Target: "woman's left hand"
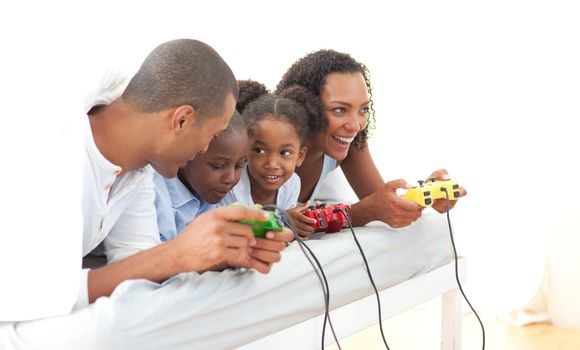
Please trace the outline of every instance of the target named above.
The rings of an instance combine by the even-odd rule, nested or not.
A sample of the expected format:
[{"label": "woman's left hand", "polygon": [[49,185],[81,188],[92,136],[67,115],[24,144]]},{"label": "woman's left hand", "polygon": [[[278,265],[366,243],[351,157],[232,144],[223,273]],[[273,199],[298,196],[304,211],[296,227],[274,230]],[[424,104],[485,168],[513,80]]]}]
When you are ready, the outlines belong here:
[{"label": "woman's left hand", "polygon": [[[440,169],[435,171],[431,174],[427,180],[428,182],[432,179],[439,181],[449,180],[450,178],[446,169]],[[440,213],[445,213],[447,210],[447,201],[444,197],[443,199],[439,199],[435,200],[432,206],[434,210]],[[467,192],[465,188],[460,186],[459,189],[459,197],[463,197],[467,195]],[[456,204],[458,200],[449,200],[449,209],[452,209]]]}]

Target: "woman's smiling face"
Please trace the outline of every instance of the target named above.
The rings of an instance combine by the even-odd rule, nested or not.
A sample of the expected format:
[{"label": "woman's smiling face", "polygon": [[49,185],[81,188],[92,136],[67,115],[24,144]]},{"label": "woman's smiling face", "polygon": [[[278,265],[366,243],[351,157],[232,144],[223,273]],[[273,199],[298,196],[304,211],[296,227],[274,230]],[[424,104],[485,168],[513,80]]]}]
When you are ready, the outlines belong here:
[{"label": "woman's smiling face", "polygon": [[328,156],[340,161],[345,159],[348,153],[349,147],[356,135],[365,128],[368,122],[367,118],[370,100],[366,84],[362,73],[331,73],[326,78],[325,84],[322,89],[320,95],[328,122],[327,128],[315,136],[314,142],[315,146]]}]

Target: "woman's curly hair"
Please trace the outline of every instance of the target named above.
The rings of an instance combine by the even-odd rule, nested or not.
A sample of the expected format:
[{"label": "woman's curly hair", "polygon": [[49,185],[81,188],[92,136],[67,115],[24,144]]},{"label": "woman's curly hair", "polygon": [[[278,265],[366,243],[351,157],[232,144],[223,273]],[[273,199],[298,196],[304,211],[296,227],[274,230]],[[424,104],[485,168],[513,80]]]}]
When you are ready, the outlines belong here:
[{"label": "woman's curly hair", "polygon": [[241,113],[242,118],[247,125],[248,135],[252,136],[256,123],[268,117],[283,121],[291,125],[295,130],[299,138],[301,145],[305,145],[310,139],[311,135],[309,127],[309,115],[303,102],[305,97],[303,95],[307,93],[304,88],[297,86],[282,91],[278,94],[269,93],[266,87],[262,84],[258,82],[250,80],[238,80],[239,88],[239,97],[236,107],[237,111]]},{"label": "woman's curly hair", "polygon": [[369,110],[367,114],[367,126],[361,131],[357,135],[353,141],[354,146],[358,149],[364,148],[370,132],[375,126],[375,118],[372,97],[372,88],[367,67],[363,64],[356,61],[350,55],[331,50],[319,50],[305,56],[294,63],[286,72],[277,86],[276,93],[280,93],[293,87],[298,86],[305,88],[306,90],[305,94],[311,96],[306,100],[299,100],[305,107],[309,115],[309,124],[311,133],[315,134],[325,129],[328,123],[320,96],[322,90],[326,82],[326,77],[332,73],[361,73],[365,81],[370,98]]}]

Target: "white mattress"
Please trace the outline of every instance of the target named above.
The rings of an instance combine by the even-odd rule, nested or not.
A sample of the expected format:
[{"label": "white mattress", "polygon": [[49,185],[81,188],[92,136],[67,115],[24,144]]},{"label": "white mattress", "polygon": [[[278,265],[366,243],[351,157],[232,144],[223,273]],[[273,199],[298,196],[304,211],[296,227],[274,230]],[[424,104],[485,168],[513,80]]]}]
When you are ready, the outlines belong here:
[{"label": "white mattress", "polygon": [[[23,324],[18,329],[21,335],[31,334],[46,347],[53,339],[59,339],[59,346],[92,349],[112,348],[137,349],[229,349],[238,347],[323,313],[324,303],[320,282],[295,241],[283,253],[282,261],[274,266],[268,276],[252,271],[232,270],[200,274],[184,273],[159,284],[143,280],[127,281],[121,284],[109,298],[101,298],[88,308],[59,319],[42,321],[47,338],[40,337],[38,324]],[[445,216],[426,209],[422,218],[409,227],[395,230],[380,223],[372,223],[355,231],[367,257],[375,281],[379,289],[384,289],[448,263],[451,259],[449,235]],[[332,309],[350,303],[373,293],[362,259],[349,230],[344,230],[338,233],[323,235],[307,242],[322,264],[329,283]],[[395,300],[382,300],[382,304],[398,302]]]}]

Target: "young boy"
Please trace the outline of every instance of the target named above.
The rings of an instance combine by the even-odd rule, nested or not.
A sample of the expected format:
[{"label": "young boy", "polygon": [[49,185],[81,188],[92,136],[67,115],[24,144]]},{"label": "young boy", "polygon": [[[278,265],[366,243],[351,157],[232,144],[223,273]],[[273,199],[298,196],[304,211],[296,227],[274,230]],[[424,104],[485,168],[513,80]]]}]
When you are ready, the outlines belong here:
[{"label": "young boy", "polygon": [[216,207],[217,203],[237,184],[240,178],[240,170],[246,166],[248,138],[246,127],[239,113],[235,113],[226,129],[211,142],[206,152],[199,154],[178,171],[177,178],[167,178],[156,173],[154,177],[156,197],[155,202],[160,239],[164,242],[175,238],[179,232],[199,215]]}]

